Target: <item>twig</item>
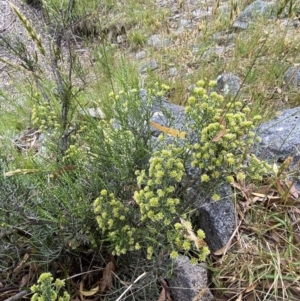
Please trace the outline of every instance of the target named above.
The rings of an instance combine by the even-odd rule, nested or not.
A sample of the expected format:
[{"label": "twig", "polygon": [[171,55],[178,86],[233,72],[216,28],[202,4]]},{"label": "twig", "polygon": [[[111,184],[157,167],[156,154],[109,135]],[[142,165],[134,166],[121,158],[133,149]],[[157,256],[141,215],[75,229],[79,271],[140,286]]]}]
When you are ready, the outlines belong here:
[{"label": "twig", "polygon": [[139,276],[132,284],[128,286],[126,290],[122,293],[116,301],[120,301],[123,296],[125,295],[128,290],[130,290],[130,289],[133,285],[134,284],[137,282],[148,273],[145,272]]},{"label": "twig", "polygon": [[22,291],[21,291],[13,296],[9,298],[4,300],[5,301],[12,301],[17,300],[21,298],[27,294],[28,294],[28,292],[24,290]]}]

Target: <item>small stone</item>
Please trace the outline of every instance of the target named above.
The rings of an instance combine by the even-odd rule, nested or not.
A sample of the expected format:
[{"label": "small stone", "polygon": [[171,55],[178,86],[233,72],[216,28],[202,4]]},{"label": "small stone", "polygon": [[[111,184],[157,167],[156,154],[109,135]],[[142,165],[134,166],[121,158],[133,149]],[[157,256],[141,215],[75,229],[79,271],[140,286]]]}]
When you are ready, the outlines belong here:
[{"label": "small stone", "polygon": [[146,52],[145,51],[141,51],[137,53],[136,52],[135,58],[139,60],[145,58],[146,54]]},{"label": "small stone", "polygon": [[225,53],[226,47],[222,46],[215,46],[204,52],[203,56],[205,57],[209,57],[210,55],[214,55],[219,56],[219,57]]},{"label": "small stone", "polygon": [[191,21],[190,20],[182,19],[180,21],[180,27],[189,27],[191,25]]},{"label": "small stone", "polygon": [[173,277],[168,280],[170,285],[173,298],[174,301],[190,301],[194,300],[199,292],[203,290],[203,295],[199,298],[197,298],[197,301],[213,301],[214,298],[208,287],[208,278],[207,273],[206,264],[198,264],[194,265],[190,263],[188,257],[180,255],[174,262]]},{"label": "small stone", "polygon": [[158,65],[156,61],[154,60],[149,60],[149,61],[145,63],[140,67],[139,71],[140,75],[141,73],[145,73],[147,70],[151,70],[152,71],[158,68]]},{"label": "small stone", "polygon": [[147,41],[147,45],[158,49],[164,47],[169,46],[171,43],[169,39],[163,37],[163,36],[156,34],[158,35],[152,35]]},{"label": "small stone", "polygon": [[124,43],[126,40],[126,35],[118,35],[117,38],[117,43],[120,44]]},{"label": "small stone", "polygon": [[168,73],[170,77],[174,77],[177,76],[178,73],[177,68],[173,67],[169,69]]},{"label": "small stone", "polygon": [[240,89],[242,80],[237,76],[229,72],[230,73],[224,73],[218,76],[217,78],[217,82],[216,91],[225,95],[226,96],[235,96],[238,92]]},{"label": "small stone", "polygon": [[262,15],[271,16],[271,14],[274,9],[274,4],[272,3],[266,2],[259,0],[257,0],[252,3],[244,10],[241,12],[240,17],[239,17],[234,21],[233,28],[240,29],[246,29],[248,26],[249,21],[250,21],[256,16]]},{"label": "small stone", "polygon": [[287,88],[291,89],[295,89],[300,90],[300,66],[295,66],[288,68],[284,75],[284,81],[286,85]]},{"label": "small stone", "polygon": [[212,15],[212,7],[208,7],[207,9],[197,9],[192,12],[192,15],[197,19]]}]

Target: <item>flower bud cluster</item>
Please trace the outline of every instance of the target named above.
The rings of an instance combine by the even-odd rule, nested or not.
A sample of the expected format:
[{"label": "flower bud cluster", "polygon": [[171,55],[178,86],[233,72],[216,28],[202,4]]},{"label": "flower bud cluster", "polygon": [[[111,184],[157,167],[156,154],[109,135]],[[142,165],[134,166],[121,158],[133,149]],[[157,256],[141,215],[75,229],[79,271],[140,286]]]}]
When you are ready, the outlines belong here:
[{"label": "flower bud cluster", "polygon": [[65,286],[65,282],[61,279],[57,278],[53,284],[53,278],[51,274],[52,273],[42,273],[39,278],[36,285],[32,285],[30,289],[33,294],[31,298],[32,301],[44,301],[48,300],[69,301],[70,299],[70,295],[65,291],[62,296],[59,296],[59,290]]},{"label": "flower bud cluster", "polygon": [[32,111],[32,120],[33,126],[40,127],[38,128],[42,131],[46,131],[50,129],[53,129],[57,131],[62,127],[58,121],[58,118],[56,114],[51,107],[50,104],[45,102],[43,105],[34,105]]},{"label": "flower bud cluster", "polygon": [[183,161],[179,156],[183,149],[178,148],[173,145],[169,145],[167,148],[160,151],[156,151],[150,159],[149,162],[150,164],[148,174],[148,176],[145,170],[139,171],[136,172],[138,185],[144,187],[138,191],[135,191],[134,198],[140,209],[141,217],[141,221],[151,220],[153,222],[160,222],[165,225],[170,225],[172,218],[177,211],[176,209],[180,202],[178,198],[173,197],[175,190],[176,184],[180,183],[185,174],[185,170]]},{"label": "flower bud cluster", "polygon": [[193,231],[191,222],[184,221],[184,223],[176,223],[174,226],[175,232],[173,233],[169,232],[169,236],[170,236],[169,240],[172,241],[173,247],[174,245],[174,250],[170,253],[170,257],[174,259],[178,257],[178,253],[177,250],[181,250],[185,251],[196,250],[198,258],[194,256],[194,259],[198,260],[203,261],[205,260],[210,251],[206,244],[204,240],[205,239],[205,235],[204,231],[200,229],[195,234]]},{"label": "flower bud cluster", "polygon": [[122,114],[116,114],[120,117],[123,116],[123,118],[127,116],[127,117],[132,115],[132,114],[136,109],[140,107],[141,103],[140,104],[139,94],[137,89],[129,89],[125,91],[124,90],[120,90],[116,95],[114,92],[110,92],[109,95],[110,99],[113,101],[114,105],[114,112],[118,112],[122,111]]},{"label": "flower bud cluster", "polygon": [[137,229],[131,226],[130,227],[129,212],[129,207],[125,207],[125,206],[121,201],[117,199],[113,193],[108,194],[107,190],[103,189],[101,192],[99,197],[95,200],[93,204],[94,212],[96,216],[96,220],[98,225],[102,232],[106,234],[113,247],[112,253],[115,255],[119,255],[124,254],[128,251],[136,249],[139,249],[139,245],[135,241],[134,237]]},{"label": "flower bud cluster", "polygon": [[76,145],[70,145],[68,149],[67,148],[66,153],[64,157],[63,156],[63,161],[66,161],[67,159],[73,161],[78,161],[79,159],[82,155],[82,153]]},{"label": "flower bud cluster", "polygon": [[[246,116],[250,109],[245,105],[238,101],[224,103],[223,97],[215,92],[208,92],[204,87],[204,82],[199,80],[192,96],[188,100],[188,105],[186,108],[187,119],[191,122],[193,131],[197,134],[196,142],[189,146],[191,153],[191,166],[201,169],[201,179],[202,183],[209,182],[215,179],[219,180],[224,179],[231,184],[234,180],[231,174],[241,170],[245,159],[245,155],[256,139],[253,131],[255,124],[262,118],[256,115],[250,122]],[[208,85],[212,86],[216,83],[212,82]],[[220,198],[215,194],[215,200]]]}]

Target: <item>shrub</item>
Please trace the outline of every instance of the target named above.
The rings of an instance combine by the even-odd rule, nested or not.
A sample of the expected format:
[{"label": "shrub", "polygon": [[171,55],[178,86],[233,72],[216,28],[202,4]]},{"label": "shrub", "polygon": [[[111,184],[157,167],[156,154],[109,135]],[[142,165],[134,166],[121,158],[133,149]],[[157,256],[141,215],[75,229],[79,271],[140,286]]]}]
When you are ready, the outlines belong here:
[{"label": "shrub", "polygon": [[[132,255],[135,260],[142,259],[154,262],[160,254],[166,254],[175,259],[179,253],[189,254],[195,262],[204,260],[209,252],[205,242],[205,233],[200,229],[195,229],[191,223],[193,210],[198,199],[188,199],[186,192],[189,186],[196,190],[200,198],[210,197],[216,201],[221,199],[217,189],[225,183],[233,183],[235,179],[242,181],[253,179],[261,180],[263,174],[268,171],[269,166],[254,156],[248,157],[247,153],[256,138],[254,128],[260,117],[248,118],[249,108],[244,102],[224,102],[223,97],[213,91],[214,82],[199,81],[185,109],[186,117],[181,129],[177,137],[168,137],[164,130],[157,139],[151,136],[151,118],[153,114],[153,107],[162,106],[163,95],[170,87],[163,85],[148,89],[146,95],[142,96],[137,86],[129,87],[128,78],[122,78],[122,90],[116,93],[114,80],[109,72],[113,92],[100,101],[94,92],[92,102],[86,88],[93,89],[83,77],[84,72],[77,72],[76,57],[72,50],[72,44],[68,41],[69,52],[65,61],[61,59],[62,52],[59,44],[48,49],[23,15],[15,8],[16,13],[36,44],[36,53],[32,55],[23,51],[26,47],[22,44],[16,51],[11,40],[2,37],[2,43],[17,56],[33,78],[30,94],[31,102],[31,125],[42,134],[41,145],[39,154],[15,154],[9,157],[1,167],[7,177],[1,178],[0,191],[5,191],[10,186],[14,193],[0,193],[1,212],[0,219],[2,230],[9,230],[0,244],[9,244],[10,248],[28,246],[33,250],[31,259],[40,263],[43,268],[55,260],[64,260],[68,255],[79,256],[83,252],[101,250],[101,256],[110,254],[119,256],[121,260]],[[80,118],[78,108],[85,110],[84,102],[108,111],[104,119],[95,119],[91,117]],[[40,54],[47,59],[54,74],[53,78],[43,79],[38,67]],[[39,281],[47,283],[48,289],[53,287],[51,275]],[[40,297],[45,293],[43,289],[36,292]],[[62,61],[69,62],[69,68],[65,68]],[[1,149],[5,153],[7,146],[2,144]],[[166,118],[173,116],[164,110]],[[7,203],[7,197],[11,197],[13,201]],[[11,239],[9,235],[15,235],[17,239]],[[77,100],[80,95],[84,101]]]}]

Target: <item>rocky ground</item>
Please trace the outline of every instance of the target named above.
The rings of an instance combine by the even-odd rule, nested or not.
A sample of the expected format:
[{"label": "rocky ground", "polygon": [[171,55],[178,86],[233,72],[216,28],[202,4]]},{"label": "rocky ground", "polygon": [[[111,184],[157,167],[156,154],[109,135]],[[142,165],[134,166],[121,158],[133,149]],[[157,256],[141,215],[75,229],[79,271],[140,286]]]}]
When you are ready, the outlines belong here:
[{"label": "rocky ground", "polygon": [[[271,43],[278,33],[285,35],[287,44],[293,45],[295,36],[299,31],[299,20],[295,18],[281,18],[275,21],[276,9],[275,1],[254,1],[254,5],[250,5],[252,1],[240,1],[234,11],[230,1],[203,1],[187,0],[177,1],[153,1],[151,9],[151,23],[145,31],[143,21],[133,21],[128,17],[121,4],[120,9],[109,11],[106,16],[104,10],[98,12],[103,18],[100,33],[105,32],[110,43],[114,44],[118,49],[117,56],[123,56],[136,66],[139,73],[140,82],[142,87],[150,72],[154,77],[162,79],[176,86],[170,98],[172,102],[184,104],[186,96],[187,89],[192,81],[202,77],[213,77],[229,71],[240,77],[241,81],[244,81],[245,72],[242,65],[251,63],[245,59],[241,58],[241,62],[235,62],[238,42],[248,36],[246,28],[252,24],[256,15],[270,14],[270,21],[262,27],[263,35],[268,35],[267,43]],[[27,43],[28,47],[33,49],[33,46],[22,25],[12,12],[8,1],[1,0],[2,12],[0,16],[0,33],[5,35],[12,34],[17,36]],[[33,6],[27,5],[21,0],[14,0],[10,2],[15,4],[34,25],[38,32],[43,36],[47,36],[41,11]],[[1,74],[1,88],[9,85],[9,75],[13,71],[6,68],[3,62],[0,66]],[[91,55],[83,42],[76,45],[82,61],[89,63]],[[136,44],[131,36],[140,31],[146,40],[143,45]],[[134,18],[144,18],[143,12],[150,8],[145,5],[140,5],[138,13]],[[299,53],[294,52],[293,57],[283,58],[294,62],[299,60]],[[3,48],[1,53],[4,58]],[[228,19],[232,14],[232,20]]]}]

